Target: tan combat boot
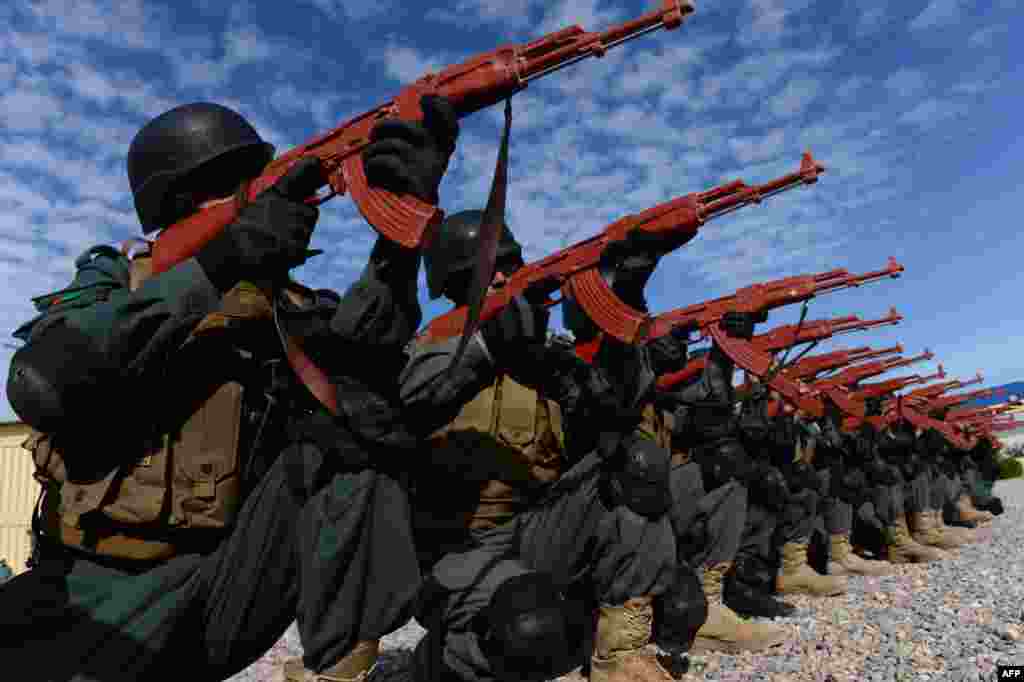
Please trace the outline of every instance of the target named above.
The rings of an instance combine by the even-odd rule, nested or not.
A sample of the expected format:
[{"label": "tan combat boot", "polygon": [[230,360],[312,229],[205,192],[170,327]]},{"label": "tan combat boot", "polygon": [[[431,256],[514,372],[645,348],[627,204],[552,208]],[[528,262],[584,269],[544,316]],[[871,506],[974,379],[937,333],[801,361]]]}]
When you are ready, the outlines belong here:
[{"label": "tan combat boot", "polygon": [[985,523],[991,521],[995,516],[989,512],[977,510],[974,506],[970,496],[964,493],[960,495],[955,504],[961,520],[969,522]]},{"label": "tan combat boot", "polygon": [[937,523],[933,511],[925,511],[910,514],[909,520],[912,528],[912,538],[919,544],[946,550],[955,549],[964,544],[951,534],[944,533]]},{"label": "tan combat boot", "polygon": [[807,543],[795,542],[790,542],[783,545],[782,550],[782,566],[776,577],[776,590],[781,594],[806,594],[814,596],[835,596],[847,592],[847,578],[843,576],[827,576],[818,574],[809,565],[807,559]]},{"label": "tan combat boot", "polygon": [[950,536],[964,544],[970,544],[982,541],[975,532],[974,529],[962,527],[950,526],[946,525],[943,518],[942,512],[938,510],[933,510],[931,514],[944,535]]},{"label": "tan combat boot", "polygon": [[301,658],[295,658],[284,661],[284,682],[363,682],[368,678],[376,664],[379,653],[379,640],[358,641],[354,648],[336,664],[320,673],[316,673],[305,668]]},{"label": "tan combat boot", "polygon": [[724,562],[704,570],[703,575],[703,588],[708,604],[708,615],[705,622],[698,631],[690,651],[695,654],[710,651],[721,651],[731,653],[739,653],[745,651],[759,651],[780,644],[787,639],[787,632],[783,628],[770,624],[744,622],[734,611],[724,604],[722,598],[724,577],[733,565],[729,562]]},{"label": "tan combat boot", "polygon": [[649,645],[652,635],[653,617],[652,598],[648,596],[631,599],[621,606],[600,605],[589,682],[673,682],[674,678],[659,662],[656,651]]},{"label": "tan combat boot", "polygon": [[828,573],[835,576],[852,575],[872,575],[877,576],[888,575],[892,572],[887,562],[864,559],[853,552],[848,535],[840,533],[830,535],[830,560],[827,566]]},{"label": "tan combat boot", "polygon": [[927,563],[950,558],[948,554],[936,548],[922,545],[914,541],[910,534],[905,514],[897,518],[895,525],[889,527],[890,541],[886,547],[887,559],[894,564],[919,563]]}]

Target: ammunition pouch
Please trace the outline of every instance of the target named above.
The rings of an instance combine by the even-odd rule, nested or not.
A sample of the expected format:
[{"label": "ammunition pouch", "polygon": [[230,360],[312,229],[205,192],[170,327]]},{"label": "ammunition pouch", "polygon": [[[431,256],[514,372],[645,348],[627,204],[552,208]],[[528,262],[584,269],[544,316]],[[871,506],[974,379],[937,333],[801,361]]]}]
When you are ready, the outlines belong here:
[{"label": "ammunition pouch", "polygon": [[239,438],[242,386],[231,381],[218,387],[180,428],[143,442],[134,437],[127,446],[139,454],[117,454],[118,464],[102,472],[84,471],[93,452],[73,452],[75,444],[68,445],[65,456],[64,440],[48,434],[34,433],[22,444],[32,455],[36,470],[34,477],[48,490],[42,506],[43,532],[61,543],[97,554],[137,560],[155,560],[168,558],[199,537],[218,537],[233,521],[241,502],[239,467]]}]

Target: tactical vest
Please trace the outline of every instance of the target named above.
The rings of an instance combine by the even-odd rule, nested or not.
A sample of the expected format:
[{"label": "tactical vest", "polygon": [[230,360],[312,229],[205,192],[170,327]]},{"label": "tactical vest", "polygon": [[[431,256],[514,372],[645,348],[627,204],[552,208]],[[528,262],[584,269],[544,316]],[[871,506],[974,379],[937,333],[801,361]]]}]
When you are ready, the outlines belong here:
[{"label": "tactical vest", "polygon": [[[488,530],[504,524],[535,502],[549,484],[558,479],[567,467],[561,409],[556,402],[544,399],[535,391],[506,376],[501,376],[464,406],[453,422],[429,436],[429,476],[424,476],[417,489],[415,509],[417,532],[449,532],[455,534],[467,530]],[[667,448],[671,445],[671,424],[666,422],[666,415],[652,406],[647,406],[637,431]]]},{"label": "tactical vest", "polygon": [[558,404],[540,397],[537,392],[518,383],[506,376],[500,376],[465,406],[453,422],[429,436],[429,476],[418,485],[416,493],[416,527],[420,531],[486,530],[504,524],[533,501],[546,486],[560,476],[565,466],[562,418]]},{"label": "tactical vest", "polygon": [[[98,480],[72,480],[56,436],[34,432],[23,445],[33,456],[36,478],[47,490],[41,512],[44,533],[52,539],[98,554],[126,559],[163,560],[185,550],[200,529],[205,540],[232,525],[241,502],[239,447],[244,386],[239,381],[214,379],[208,390],[189,404],[198,406],[173,432],[154,434],[147,444],[133,443],[131,447],[139,452],[133,461],[131,453],[118,457],[119,465]],[[236,333],[247,337],[272,334],[270,301],[256,288],[243,282],[223,297],[220,309],[203,319],[184,344],[199,357],[206,357],[203,344],[215,344],[221,353]],[[149,260],[133,261],[133,285],[142,280]],[[72,459],[88,460],[90,452],[77,452]],[[203,366],[204,373],[217,364],[213,362]]]}]

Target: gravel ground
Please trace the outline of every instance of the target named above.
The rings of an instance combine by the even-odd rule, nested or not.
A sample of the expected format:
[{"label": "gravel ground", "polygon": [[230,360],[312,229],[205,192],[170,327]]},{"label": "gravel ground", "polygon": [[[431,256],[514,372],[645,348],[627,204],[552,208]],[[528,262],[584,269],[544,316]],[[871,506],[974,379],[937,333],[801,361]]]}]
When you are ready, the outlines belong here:
[{"label": "gravel ground", "polygon": [[[878,578],[856,577],[850,580],[848,594],[832,598],[795,597],[786,599],[799,608],[792,617],[774,620],[793,632],[789,642],[769,651],[771,655],[711,655],[692,658],[691,671],[683,680],[717,680],[723,682],[785,681],[802,682],[951,682],[993,680],[996,664],[1024,664],[1024,479],[997,483],[994,493],[1002,498],[1007,511],[993,521],[982,542],[956,550],[957,559],[931,564],[898,566],[895,575]],[[371,682],[409,682],[410,650],[425,632],[413,621],[382,641],[383,656]],[[229,682],[282,682],[279,664],[285,658],[302,654],[295,626],[262,658]]]}]

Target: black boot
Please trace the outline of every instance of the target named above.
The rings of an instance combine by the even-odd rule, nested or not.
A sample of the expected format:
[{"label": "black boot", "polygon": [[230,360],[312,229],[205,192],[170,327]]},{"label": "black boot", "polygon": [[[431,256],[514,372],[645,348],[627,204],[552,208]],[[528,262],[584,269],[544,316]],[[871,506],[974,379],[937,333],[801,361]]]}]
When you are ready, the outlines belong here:
[{"label": "black boot", "polygon": [[972,529],[977,527],[977,522],[961,520],[958,513],[956,511],[955,507],[952,503],[948,503],[943,506],[943,510],[942,512],[944,524],[948,526],[968,528]]},{"label": "black boot", "polygon": [[1000,498],[993,496],[985,498],[981,498],[974,504],[975,508],[981,511],[987,511],[997,516],[1003,513],[1004,510],[1002,502]]},{"label": "black boot", "polygon": [[747,564],[738,559],[733,572],[727,575],[723,592],[723,600],[725,605],[741,616],[748,617],[762,617],[771,618],[788,616],[795,612],[795,607],[771,596],[757,580],[749,580],[746,574],[750,568]]},{"label": "black boot", "polygon": [[763,617],[767,618],[786,617],[795,612],[795,607],[742,583],[735,579],[727,580],[723,596],[725,605],[741,616],[748,617]]}]

